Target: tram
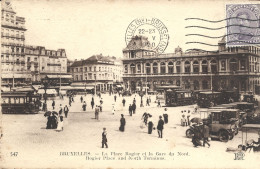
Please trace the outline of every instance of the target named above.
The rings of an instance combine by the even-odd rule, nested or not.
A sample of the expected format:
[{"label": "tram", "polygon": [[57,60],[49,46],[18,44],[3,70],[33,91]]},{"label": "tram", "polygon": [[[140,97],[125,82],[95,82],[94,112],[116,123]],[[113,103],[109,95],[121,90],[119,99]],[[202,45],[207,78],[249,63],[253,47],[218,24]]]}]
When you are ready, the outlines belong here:
[{"label": "tram", "polygon": [[2,113],[5,114],[36,114],[38,113],[41,106],[40,95],[35,95],[31,92],[18,92],[14,91],[16,92],[2,92],[1,95],[1,101]]},{"label": "tram", "polygon": [[190,105],[194,103],[193,100],[192,92],[188,90],[170,90],[170,89],[166,91],[166,94],[165,105],[169,107],[181,106]]}]

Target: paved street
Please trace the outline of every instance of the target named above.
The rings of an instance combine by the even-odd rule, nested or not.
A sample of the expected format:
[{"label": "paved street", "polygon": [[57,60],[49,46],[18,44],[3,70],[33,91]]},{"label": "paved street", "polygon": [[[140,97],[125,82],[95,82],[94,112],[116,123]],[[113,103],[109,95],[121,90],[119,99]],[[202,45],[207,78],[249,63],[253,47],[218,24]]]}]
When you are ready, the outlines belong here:
[{"label": "paved street", "polygon": [[[187,127],[180,126],[181,110],[189,110],[193,111],[194,106],[174,107],[168,108],[167,112],[169,116],[169,123],[164,125],[163,135],[162,139],[158,138],[157,130],[153,130],[151,135],[147,134],[147,128],[141,129],[140,127],[142,115],[145,111],[153,115],[153,121],[156,127],[159,119],[159,115],[165,114],[164,107],[157,107],[155,102],[155,96],[152,96],[152,103],[150,107],[144,107],[140,108],[140,100],[139,96],[136,97],[137,109],[136,113],[131,117],[128,113],[128,107],[134,97],[126,97],[126,107],[122,107],[122,97],[118,97],[115,105],[116,111],[114,115],[112,113],[112,105],[114,102],[114,96],[102,95],[104,101],[103,110],[98,121],[94,117],[94,111],[90,107],[91,95],[87,95],[84,99],[87,103],[87,111],[83,113],[79,95],[75,97],[67,119],[64,120],[64,131],[58,132],[52,129],[46,130],[46,126],[47,118],[43,116],[44,112],[34,115],[3,115],[4,136],[2,140],[2,153],[6,164],[12,164],[18,167],[27,163],[31,167],[37,167],[36,164],[42,161],[44,167],[53,166],[75,167],[75,162],[78,167],[86,165],[96,167],[106,164],[111,165],[116,161],[106,161],[99,162],[91,161],[87,161],[83,157],[76,157],[60,156],[60,152],[89,152],[93,153],[112,152],[184,152],[189,152],[189,157],[176,157],[176,160],[165,160],[165,166],[179,165],[186,162],[192,163],[196,166],[206,167],[200,160],[206,158],[209,162],[216,163],[215,159],[222,160],[227,159],[234,160],[234,153],[225,153],[226,147],[232,147],[236,148],[238,144],[241,144],[241,132],[232,140],[226,143],[215,140],[210,142],[211,148],[202,147],[194,148],[190,139],[186,138],[185,133]],[[101,149],[101,137],[103,127],[107,127],[109,149]],[[154,167],[159,167],[155,160],[148,163],[150,164],[129,161],[128,167],[144,167],[153,164]],[[120,114],[125,114],[126,126],[125,132],[119,132]],[[64,100],[56,99],[56,112],[59,108],[59,104],[68,105],[68,99],[66,96]],[[252,160],[259,157],[248,154],[246,157],[253,156],[246,161],[250,166],[255,164],[248,163]],[[117,166],[123,167],[127,164],[121,161],[117,161]],[[18,152],[18,157],[13,157],[9,156],[11,152]],[[239,163],[229,164],[235,167],[239,164],[243,165],[243,161],[239,161]],[[48,100],[48,109],[51,109],[51,100]],[[199,117],[199,114],[192,114],[192,117]],[[95,98],[95,103],[99,102],[99,98]],[[225,164],[219,164],[220,166],[225,167]]]}]

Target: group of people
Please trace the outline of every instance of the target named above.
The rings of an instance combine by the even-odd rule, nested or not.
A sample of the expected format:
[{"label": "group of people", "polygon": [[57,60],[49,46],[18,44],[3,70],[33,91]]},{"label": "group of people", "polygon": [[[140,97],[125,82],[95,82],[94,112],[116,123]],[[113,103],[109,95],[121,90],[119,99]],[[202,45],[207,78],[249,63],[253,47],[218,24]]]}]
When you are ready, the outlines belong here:
[{"label": "group of people", "polygon": [[206,143],[208,145],[208,149],[210,147],[209,140],[210,137],[209,128],[206,123],[205,121],[204,123],[194,124],[194,133],[192,137],[192,142],[195,148],[196,147],[201,146],[205,147]]},{"label": "group of people", "polygon": [[181,111],[181,126],[188,126],[192,123],[190,121],[191,114],[190,110],[185,110]]},{"label": "group of people", "polygon": [[48,115],[46,130],[47,129],[56,129],[56,131],[62,131],[63,129],[63,117],[62,113],[60,114],[61,113],[57,114],[56,112],[53,112]]}]

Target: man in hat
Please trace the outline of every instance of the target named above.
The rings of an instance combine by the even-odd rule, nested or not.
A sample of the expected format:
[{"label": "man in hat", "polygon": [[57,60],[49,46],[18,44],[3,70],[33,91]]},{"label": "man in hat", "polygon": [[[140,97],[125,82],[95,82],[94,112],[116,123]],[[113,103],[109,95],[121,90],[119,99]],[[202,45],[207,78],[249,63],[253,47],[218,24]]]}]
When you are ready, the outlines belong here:
[{"label": "man in hat", "polygon": [[64,108],[65,117],[66,119],[69,111],[69,110],[67,106],[66,104]]},{"label": "man in hat", "polygon": [[163,129],[164,121],[162,120],[162,116],[159,116],[159,119],[157,127],[159,138],[162,138],[163,133]]},{"label": "man in hat", "polygon": [[[168,122],[168,114],[166,113],[164,114],[163,115],[165,124],[169,123]],[[167,108],[163,109],[166,111],[167,111]]]},{"label": "man in hat", "polygon": [[129,115],[132,116],[132,106],[133,105],[129,104]]},{"label": "man in hat", "polygon": [[108,148],[107,141],[107,135],[106,128],[103,128],[102,139],[102,147],[103,149],[105,144],[106,148]]},{"label": "man in hat", "polygon": [[123,132],[124,132],[124,130],[126,122],[123,114],[121,114],[120,125],[119,130]]}]

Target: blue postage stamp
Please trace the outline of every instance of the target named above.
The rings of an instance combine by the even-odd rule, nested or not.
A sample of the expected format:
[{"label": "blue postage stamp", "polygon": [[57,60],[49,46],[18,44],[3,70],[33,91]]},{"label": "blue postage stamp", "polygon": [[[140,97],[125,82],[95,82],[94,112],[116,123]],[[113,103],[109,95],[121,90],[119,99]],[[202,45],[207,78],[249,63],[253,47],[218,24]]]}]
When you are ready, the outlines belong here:
[{"label": "blue postage stamp", "polygon": [[260,28],[259,30],[260,24],[259,16],[260,10],[260,4],[228,4],[226,6],[227,28],[227,45],[230,46],[241,46],[246,45],[259,44],[260,42]]}]

